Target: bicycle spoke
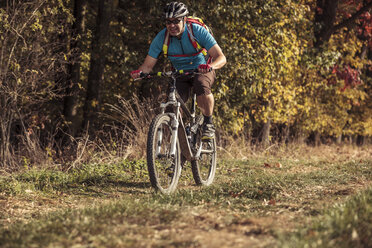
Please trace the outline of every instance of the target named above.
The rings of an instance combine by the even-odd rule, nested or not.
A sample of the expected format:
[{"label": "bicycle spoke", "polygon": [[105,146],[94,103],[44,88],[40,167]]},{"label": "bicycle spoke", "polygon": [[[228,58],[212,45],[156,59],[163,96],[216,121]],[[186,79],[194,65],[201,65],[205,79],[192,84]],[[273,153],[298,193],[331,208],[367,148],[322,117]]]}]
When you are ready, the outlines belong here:
[{"label": "bicycle spoke", "polygon": [[216,168],[216,143],[214,139],[207,141],[201,141],[202,132],[201,131],[201,126],[200,126],[194,138],[194,155],[196,159],[195,161],[192,161],[192,170],[193,174],[196,184],[201,185],[209,185],[213,182]]}]

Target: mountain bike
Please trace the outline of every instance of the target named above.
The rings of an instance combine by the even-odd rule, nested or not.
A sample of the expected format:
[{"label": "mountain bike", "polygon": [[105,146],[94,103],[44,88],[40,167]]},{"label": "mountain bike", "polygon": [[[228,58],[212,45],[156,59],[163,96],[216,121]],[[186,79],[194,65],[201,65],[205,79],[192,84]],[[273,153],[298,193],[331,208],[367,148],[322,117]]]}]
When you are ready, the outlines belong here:
[{"label": "mountain bike", "polygon": [[161,113],[155,116],[150,125],[147,142],[147,164],[150,180],[152,187],[161,192],[167,194],[171,193],[175,191],[180,177],[182,168],[185,161],[190,161],[194,180],[197,185],[209,186],[213,181],[215,176],[217,155],[216,150],[216,138],[205,141],[202,140],[203,115],[196,115],[196,96],[194,92],[191,103],[191,108],[187,106],[178,93],[176,87],[176,79],[183,74],[192,77],[198,70],[186,71],[179,71],[157,72],[158,73],[141,74],[141,79],[149,79],[156,76],[164,77],[168,78],[169,88],[167,101],[160,104]]}]

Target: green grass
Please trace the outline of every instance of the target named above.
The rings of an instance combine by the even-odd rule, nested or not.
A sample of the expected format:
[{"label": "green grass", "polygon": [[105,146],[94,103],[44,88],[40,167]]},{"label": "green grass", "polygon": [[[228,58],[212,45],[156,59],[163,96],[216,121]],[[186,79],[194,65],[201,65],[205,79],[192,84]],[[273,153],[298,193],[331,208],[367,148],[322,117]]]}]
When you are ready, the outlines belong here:
[{"label": "green grass", "polygon": [[[353,186],[359,184],[369,184],[372,180],[372,160],[334,162],[326,160],[307,161],[298,159],[267,157],[248,160],[219,160],[215,184],[209,187],[197,187],[190,181],[191,170],[187,166],[182,172],[179,188],[173,195],[162,195],[151,190],[147,174],[145,161],[124,161],[119,164],[98,164],[84,165],[66,172],[48,169],[30,169],[5,177],[0,177],[0,200],[9,199],[20,202],[12,211],[5,211],[0,216],[0,243],[2,247],[70,247],[76,245],[84,247],[199,247],[201,241],[188,236],[187,228],[201,233],[220,230],[247,238],[251,235],[269,235],[278,241],[270,246],[303,247],[367,247],[372,230],[371,208],[372,190],[370,189],[345,202],[345,195],[353,194]],[[265,220],[253,229],[239,234],[239,230],[250,225],[252,219],[282,217],[285,221],[269,227],[265,226]],[[22,203],[38,207],[23,215]],[[282,168],[271,166],[280,161]],[[292,222],[290,231],[286,226],[288,221]],[[44,213],[38,210],[45,209]],[[313,223],[310,227],[307,223]]]},{"label": "green grass", "polygon": [[293,234],[282,237],[282,242],[281,247],[363,247],[372,247],[372,188],[370,188],[365,191],[358,194],[344,203],[338,204],[328,210],[320,216],[313,220],[313,223],[310,228],[306,228]]},{"label": "green grass", "polygon": [[68,172],[63,172],[58,170],[33,168],[8,177],[0,177],[0,191],[12,195],[22,194],[27,190],[43,192],[47,193],[64,190],[73,190],[77,188],[83,190],[90,186],[112,187],[114,185],[121,185],[132,184],[140,178],[142,180],[147,178],[144,161],[124,161],[120,164],[94,164],[84,165],[78,168],[73,169]]},{"label": "green grass", "polygon": [[141,234],[145,233],[147,228],[160,225],[167,225],[178,217],[180,210],[176,208],[147,202],[142,200],[133,201],[127,198],[107,204],[75,210],[70,209],[63,211],[59,211],[48,214],[36,220],[31,221],[27,223],[23,222],[18,222],[12,225],[9,229],[0,231],[0,243],[5,247],[52,247],[57,246],[70,247],[77,243],[87,244],[91,247],[115,247],[121,244],[125,247],[131,247],[132,244],[141,241],[136,239],[131,235],[135,232]]}]

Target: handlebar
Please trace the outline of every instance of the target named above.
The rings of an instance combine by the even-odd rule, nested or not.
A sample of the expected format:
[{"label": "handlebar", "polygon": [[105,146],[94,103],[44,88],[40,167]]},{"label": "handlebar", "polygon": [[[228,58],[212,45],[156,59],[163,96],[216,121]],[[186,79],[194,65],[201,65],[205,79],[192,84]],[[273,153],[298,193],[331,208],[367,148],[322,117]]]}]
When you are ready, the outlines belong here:
[{"label": "handlebar", "polygon": [[198,74],[200,70],[196,69],[192,69],[194,70],[176,70],[164,72],[146,73],[141,72],[140,75],[140,77],[134,80],[136,80],[149,79],[156,76],[163,77],[176,77],[182,75],[187,75]]}]

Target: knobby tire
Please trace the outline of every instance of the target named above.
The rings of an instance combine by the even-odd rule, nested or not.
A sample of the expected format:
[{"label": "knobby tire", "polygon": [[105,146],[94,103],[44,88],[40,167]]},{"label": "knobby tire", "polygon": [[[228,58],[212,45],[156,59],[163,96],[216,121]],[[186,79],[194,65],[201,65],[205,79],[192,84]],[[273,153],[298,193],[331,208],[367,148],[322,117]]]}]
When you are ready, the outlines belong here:
[{"label": "knobby tire", "polygon": [[214,179],[216,170],[217,155],[216,148],[216,142],[215,138],[207,142],[201,142],[202,132],[202,120],[199,116],[196,121],[199,122],[199,127],[194,137],[194,143],[195,141],[194,147],[195,153],[198,148],[201,144],[203,146],[203,150],[207,150],[212,153],[204,152],[206,153],[201,153],[199,158],[195,160],[191,161],[192,172],[194,180],[197,185],[207,186],[211,185]]},{"label": "knobby tire", "polygon": [[[169,156],[172,134],[172,130],[171,123],[173,118],[170,114],[164,113],[166,114],[160,114],[155,117],[152,122],[149,129],[147,143],[147,164],[150,180],[152,187],[161,192],[167,194],[174,192],[176,189],[181,172],[181,156],[179,143],[177,138],[176,151],[175,155],[173,158]],[[157,148],[160,144],[161,150],[157,155]],[[162,131],[162,139],[159,139],[159,132]]]}]

